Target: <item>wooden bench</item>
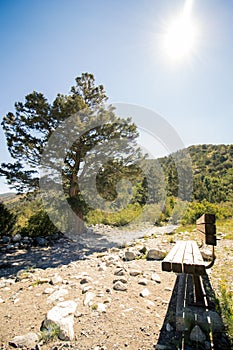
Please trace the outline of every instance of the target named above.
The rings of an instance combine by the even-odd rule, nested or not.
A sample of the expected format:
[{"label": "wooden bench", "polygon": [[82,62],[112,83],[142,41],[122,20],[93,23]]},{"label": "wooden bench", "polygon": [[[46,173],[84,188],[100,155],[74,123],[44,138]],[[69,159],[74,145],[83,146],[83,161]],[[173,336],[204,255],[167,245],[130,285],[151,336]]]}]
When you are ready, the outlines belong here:
[{"label": "wooden bench", "polygon": [[[194,284],[195,296],[195,305],[202,305],[204,300],[204,296],[201,283],[200,277],[206,274],[207,269],[213,266],[215,259],[214,247],[216,246],[216,234],[215,215],[211,214],[203,214],[196,222],[196,231],[197,235],[201,240],[203,244],[212,245],[212,261],[208,265],[204,262],[203,258],[196,241],[192,240],[184,241],[179,241],[176,243],[162,262],[162,271],[173,272],[178,274],[182,274],[180,277],[179,288],[183,288],[186,280],[186,274],[192,275]],[[183,298],[180,292],[178,292],[178,299]]]}]

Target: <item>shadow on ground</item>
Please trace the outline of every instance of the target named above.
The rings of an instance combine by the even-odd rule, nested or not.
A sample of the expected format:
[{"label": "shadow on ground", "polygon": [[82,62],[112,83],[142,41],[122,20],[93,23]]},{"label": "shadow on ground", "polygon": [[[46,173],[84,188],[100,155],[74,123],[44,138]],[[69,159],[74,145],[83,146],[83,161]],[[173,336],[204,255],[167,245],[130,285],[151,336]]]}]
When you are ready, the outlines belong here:
[{"label": "shadow on ground", "polygon": [[81,234],[76,242],[64,237],[50,246],[44,247],[32,247],[27,250],[17,250],[10,252],[5,252],[0,254],[0,277],[8,277],[16,274],[20,270],[32,267],[35,268],[55,268],[61,265],[66,265],[73,261],[82,260],[94,252],[101,252],[110,248],[119,246],[119,244],[104,236],[95,232],[90,233],[90,229],[87,233]]},{"label": "shadow on ground", "polygon": [[[180,275],[178,275],[175,284],[164,321],[160,334],[157,346],[158,349],[181,350],[232,350],[233,346],[227,334],[221,317],[216,310],[219,310],[218,302],[207,275],[203,277],[203,286],[205,291],[206,303],[206,307],[199,307],[194,305],[194,289],[192,276],[187,276],[186,304],[184,309],[185,321],[185,331],[176,331],[176,306],[178,290],[178,287]],[[190,333],[197,324],[206,336],[205,342],[190,340]]]}]

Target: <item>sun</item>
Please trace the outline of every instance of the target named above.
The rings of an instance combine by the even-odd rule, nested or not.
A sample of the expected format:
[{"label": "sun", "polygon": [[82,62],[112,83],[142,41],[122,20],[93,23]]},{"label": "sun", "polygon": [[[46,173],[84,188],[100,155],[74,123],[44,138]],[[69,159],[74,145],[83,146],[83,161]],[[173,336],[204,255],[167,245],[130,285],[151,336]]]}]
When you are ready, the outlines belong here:
[{"label": "sun", "polygon": [[177,60],[184,58],[194,51],[196,45],[197,31],[194,24],[192,23],[190,19],[182,16],[172,22],[167,29],[165,33],[164,42],[164,48],[167,55],[171,58]]},{"label": "sun", "polygon": [[180,14],[170,20],[166,25],[164,29],[163,40],[163,48],[167,56],[171,59],[176,61],[183,60],[194,53],[197,47],[198,29],[198,24],[194,20],[191,15],[192,5],[192,0],[186,0],[183,10]]}]

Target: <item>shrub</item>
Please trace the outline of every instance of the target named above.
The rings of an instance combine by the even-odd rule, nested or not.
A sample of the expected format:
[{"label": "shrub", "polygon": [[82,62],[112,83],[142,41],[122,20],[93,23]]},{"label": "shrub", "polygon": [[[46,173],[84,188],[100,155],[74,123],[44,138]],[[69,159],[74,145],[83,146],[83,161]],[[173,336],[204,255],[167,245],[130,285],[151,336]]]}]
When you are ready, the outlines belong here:
[{"label": "shrub", "polygon": [[12,234],[15,226],[16,221],[16,217],[1,201],[0,204],[0,236]]},{"label": "shrub", "polygon": [[127,207],[119,211],[113,212],[104,212],[98,209],[94,210],[90,210],[85,217],[85,221],[86,220],[88,224],[100,224],[100,223],[108,225],[118,226],[122,226],[126,225],[137,218],[141,214],[142,210],[141,206],[138,204],[129,204]]},{"label": "shrub", "polygon": [[232,212],[230,208],[220,205],[222,204],[217,204],[211,203],[206,200],[201,201],[203,202],[194,202],[190,203],[188,208],[182,220],[182,224],[194,224],[199,217],[205,213],[215,214],[217,219],[223,219],[228,218],[232,216]]},{"label": "shrub", "polygon": [[23,236],[29,236],[33,237],[40,236],[45,237],[50,235],[53,234],[58,231],[56,227],[54,225],[49,218],[49,217],[45,210],[39,210],[38,212],[33,215],[29,218],[27,226],[22,228],[20,232]]}]

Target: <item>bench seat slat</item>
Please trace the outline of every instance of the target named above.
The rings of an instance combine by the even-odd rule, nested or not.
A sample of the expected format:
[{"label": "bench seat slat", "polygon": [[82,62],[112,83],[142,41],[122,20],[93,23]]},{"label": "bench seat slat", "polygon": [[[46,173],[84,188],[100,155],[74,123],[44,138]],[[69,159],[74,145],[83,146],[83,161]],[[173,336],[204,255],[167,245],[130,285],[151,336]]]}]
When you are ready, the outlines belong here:
[{"label": "bench seat slat", "polygon": [[193,251],[193,241],[187,241],[186,243],[185,256],[184,254],[183,265],[183,271],[186,273],[192,274],[195,273],[195,267]]},{"label": "bench seat slat", "polygon": [[182,273],[202,275],[206,274],[205,264],[196,242],[194,241],[178,241],[165,258],[162,262],[162,270],[170,272],[172,271],[176,273]]},{"label": "bench seat slat", "polygon": [[[190,274],[195,274],[202,275],[206,274],[205,264],[199,249],[196,242],[194,241],[187,241],[187,252],[185,252],[184,265],[184,272]],[[190,251],[192,251],[192,258],[190,255]]]},{"label": "bench seat slat", "polygon": [[186,242],[184,241],[178,241],[168,254],[164,259],[162,262],[162,270],[170,272],[171,271],[179,273],[183,272],[182,271],[182,264],[183,258]]},{"label": "bench seat slat", "polygon": [[179,245],[176,243],[169,252],[163,260],[162,263],[162,270],[165,271],[171,272],[172,270],[172,261],[176,253],[179,248]]}]

